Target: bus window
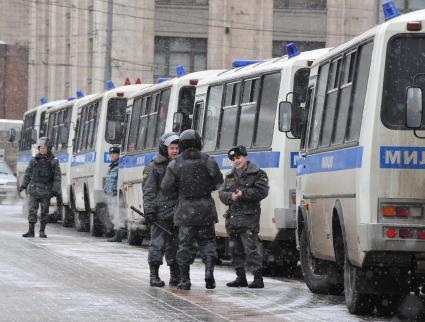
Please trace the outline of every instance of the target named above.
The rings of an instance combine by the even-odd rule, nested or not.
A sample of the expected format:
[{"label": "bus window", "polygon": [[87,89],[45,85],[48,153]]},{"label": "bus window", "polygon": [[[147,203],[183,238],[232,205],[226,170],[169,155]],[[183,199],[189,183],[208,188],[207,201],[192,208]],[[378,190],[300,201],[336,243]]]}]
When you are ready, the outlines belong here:
[{"label": "bus window", "polygon": [[306,99],[305,110],[305,114],[306,120],[303,124],[302,131],[301,129],[301,134],[300,151],[305,152],[305,147],[307,131],[307,120],[308,116],[313,104],[314,97],[315,83],[308,88]]},{"label": "bus window", "polygon": [[32,113],[26,115],[24,119],[24,122],[22,127],[22,131],[20,145],[20,151],[25,151],[30,149],[32,144],[31,139],[32,129],[33,131],[35,120],[35,116],[36,112],[32,112]]},{"label": "bus window", "polygon": [[159,97],[159,93],[157,93],[152,96],[151,107],[151,109],[149,115],[148,126],[146,142],[146,149],[150,149],[154,148],[155,137],[156,133],[158,117],[158,106],[159,102],[158,97]]},{"label": "bus window", "polygon": [[294,137],[299,138],[301,137],[307,117],[307,113],[306,109],[303,105],[306,101],[306,97],[309,78],[310,71],[307,67],[299,70],[295,73],[294,80],[294,86],[293,90],[294,94],[293,97],[292,112],[294,116],[295,121],[292,126],[292,133]]},{"label": "bus window", "polygon": [[125,111],[127,106],[127,100],[123,98],[111,98],[108,103],[107,116],[107,122],[106,126],[105,139],[108,143],[113,144],[118,144],[121,142],[121,138],[123,129],[125,115]]},{"label": "bus window", "polygon": [[257,108],[258,95],[259,91],[259,79],[257,78],[255,79],[251,79],[243,81],[242,98],[240,113],[239,124],[237,144],[241,144],[247,147],[251,147],[254,133],[255,126],[255,120]]},{"label": "bus window", "polygon": [[139,130],[136,146],[136,150],[140,150],[144,149],[145,145],[147,130],[149,113],[152,96],[147,96],[149,97],[143,97],[142,104],[142,110],[140,115]]},{"label": "bus window", "polygon": [[43,137],[47,135],[47,131],[46,116],[46,111],[43,111],[40,116],[40,124],[39,137]]},{"label": "bus window", "polygon": [[158,128],[154,144],[154,146],[157,146],[159,142],[159,138],[164,134],[165,130],[166,122],[168,111],[169,101],[170,97],[171,89],[166,89],[161,92],[161,95],[158,107]]},{"label": "bus window", "polygon": [[130,126],[130,122],[129,124],[130,118],[130,112],[127,112],[125,116],[125,127],[124,131],[125,135],[123,135],[122,139],[121,146],[123,150],[124,151],[122,152],[127,151],[127,147],[128,137]]},{"label": "bus window", "polygon": [[204,151],[214,151],[216,147],[216,143],[218,130],[218,126],[220,114],[220,110],[222,101],[223,87],[222,85],[216,85],[209,88],[207,104],[207,113],[205,121],[205,126],[203,134],[204,146]]},{"label": "bus window", "polygon": [[134,100],[132,111],[130,127],[128,138],[127,148],[127,152],[131,153],[135,151],[136,150],[136,146],[138,134],[140,116],[142,104],[142,98],[138,98]]},{"label": "bus window", "polygon": [[316,92],[316,96],[314,100],[313,108],[312,112],[312,116],[309,123],[309,129],[308,150],[316,149],[318,144],[322,118],[323,111],[325,99],[326,88],[328,76],[329,68],[329,62],[319,67],[319,77]]},{"label": "bus window", "polygon": [[368,81],[371,62],[372,53],[373,49],[373,42],[371,41],[360,46],[357,67],[357,71],[355,80],[355,84],[353,89],[352,100],[350,115],[348,122],[347,129],[346,141],[358,141],[360,133],[361,123],[367,87]]},{"label": "bus window", "polygon": [[193,129],[198,132],[202,137],[202,132],[204,116],[204,101],[197,101],[194,108],[193,121]]},{"label": "bus window", "polygon": [[193,113],[193,109],[195,97],[196,88],[193,86],[187,86],[180,89],[178,107],[178,112],[182,112],[183,114],[182,131],[186,130],[191,128],[191,118]]},{"label": "bus window", "polygon": [[87,146],[89,133],[90,123],[90,119],[92,116],[92,110],[91,106],[86,106],[85,108],[84,106],[84,111],[82,119],[82,123],[83,129],[82,137],[81,150],[83,151],[87,150]]},{"label": "bus window", "polygon": [[259,109],[258,122],[256,136],[254,145],[257,147],[269,147],[272,141],[275,121],[280,84],[281,75],[279,71],[279,73],[268,74],[263,77],[263,81],[261,89],[260,102]]},{"label": "bus window", "polygon": [[241,88],[241,82],[226,84],[225,89],[225,94],[224,105],[222,109],[221,124],[219,134],[219,141],[218,148],[221,150],[229,149],[234,146],[234,142],[237,128],[237,121],[239,100]]},{"label": "bus window", "polygon": [[94,113],[93,111],[94,123],[94,127],[93,134],[91,138],[90,147],[92,149],[94,149],[96,142],[98,132],[98,128],[100,117],[100,111],[101,111],[100,107],[101,101],[98,101],[93,104]]},{"label": "bus window", "polygon": [[71,123],[72,109],[71,107],[64,110],[64,119],[63,124],[61,128],[61,132],[64,131],[66,131],[66,135],[67,134],[65,142],[61,142],[61,149],[66,149],[68,145],[68,141],[69,137]]}]

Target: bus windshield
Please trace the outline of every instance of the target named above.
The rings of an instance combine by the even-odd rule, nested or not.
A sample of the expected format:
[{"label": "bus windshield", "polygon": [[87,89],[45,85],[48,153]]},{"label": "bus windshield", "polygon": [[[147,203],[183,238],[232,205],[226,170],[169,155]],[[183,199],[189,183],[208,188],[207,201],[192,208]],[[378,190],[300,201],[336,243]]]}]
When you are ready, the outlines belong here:
[{"label": "bus windshield", "polygon": [[178,107],[178,111],[183,113],[182,131],[191,128],[191,122],[192,124],[191,118],[193,113],[193,109],[195,97],[196,88],[193,86],[189,86],[181,88],[179,95]]},{"label": "bus windshield", "polygon": [[107,118],[107,122],[106,126],[105,139],[108,143],[113,144],[120,144],[124,126],[125,114],[126,109],[127,105],[127,99],[121,98],[113,98],[108,101]]},{"label": "bus windshield", "polygon": [[[383,89],[381,119],[384,125],[392,129],[408,129],[406,126],[406,91],[408,86],[416,86],[421,87],[425,92],[425,55],[422,54],[425,52],[425,34],[418,35],[402,34],[393,37],[389,42],[387,50],[384,85]],[[425,129],[425,119],[423,115],[422,120],[421,129]],[[425,94],[422,98],[425,99]]]}]

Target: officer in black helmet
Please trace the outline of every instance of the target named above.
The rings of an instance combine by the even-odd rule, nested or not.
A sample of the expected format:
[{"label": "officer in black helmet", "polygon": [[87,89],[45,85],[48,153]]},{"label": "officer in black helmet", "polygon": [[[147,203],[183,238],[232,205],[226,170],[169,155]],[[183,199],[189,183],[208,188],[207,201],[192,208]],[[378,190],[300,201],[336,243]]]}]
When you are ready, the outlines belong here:
[{"label": "officer in black helmet", "polygon": [[214,225],[218,220],[215,205],[210,193],[219,188],[223,182],[223,178],[218,166],[214,159],[201,152],[202,144],[201,138],[195,130],[186,130],[180,134],[180,155],[168,165],[166,173],[160,188],[168,195],[178,194],[178,203],[174,218],[174,224],[179,227],[179,248],[177,254],[177,260],[179,265],[181,281],[178,285],[179,289],[189,290],[191,286],[190,277],[190,266],[193,262],[197,253],[197,246],[199,247],[200,255],[205,265],[205,280],[207,289],[215,289],[215,282],[213,274],[215,261],[217,257]]},{"label": "officer in black helmet", "polygon": [[50,201],[51,197],[61,195],[61,172],[58,160],[54,156],[51,151],[51,145],[49,139],[45,137],[41,137],[38,142],[38,148],[39,152],[30,162],[27,168],[21,185],[19,191],[22,191],[26,189],[29,196],[29,213],[28,217],[29,225],[29,231],[21,236],[26,237],[34,237],[34,228],[37,221],[37,213],[40,206],[41,210],[39,238],[46,238],[45,229],[48,220]]},{"label": "officer in black helmet", "polygon": [[[263,288],[264,286],[262,275],[262,264],[263,258],[261,250],[261,244],[258,237],[260,216],[261,212],[260,203],[268,195],[269,189],[267,174],[262,170],[253,162],[248,159],[248,153],[244,145],[238,145],[228,151],[228,156],[233,164],[233,168],[225,177],[225,181],[219,192],[219,197],[224,204],[230,206],[225,215],[226,220],[225,224],[230,240],[230,249],[234,266],[235,266],[237,277],[234,281],[227,283],[227,287],[238,287]],[[253,272],[254,277],[254,281],[248,285],[245,272],[245,265]]]},{"label": "officer in black helmet", "polygon": [[[179,155],[179,137],[174,131],[163,135],[160,139],[159,149],[158,153],[150,163],[144,168],[142,185],[143,191],[143,202],[145,217],[151,224],[151,238],[149,248],[148,261],[150,269],[150,285],[154,287],[162,287],[166,284],[159,277],[158,269],[163,262],[164,254],[168,266],[170,267],[170,275],[169,286],[177,286],[179,279],[179,271],[176,259],[176,255],[178,244],[178,230],[174,228],[173,221],[174,212],[177,202],[177,192],[165,196],[162,191],[160,186],[166,171],[167,165]],[[152,223],[157,222],[161,225],[173,233],[172,237]]]}]

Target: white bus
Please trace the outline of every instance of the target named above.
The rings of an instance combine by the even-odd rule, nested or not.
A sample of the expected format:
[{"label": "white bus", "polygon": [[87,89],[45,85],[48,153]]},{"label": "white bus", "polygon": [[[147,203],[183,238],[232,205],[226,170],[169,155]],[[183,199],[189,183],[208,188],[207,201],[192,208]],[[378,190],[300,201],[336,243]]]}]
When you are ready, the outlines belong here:
[{"label": "white bus", "polygon": [[75,228],[79,231],[90,231],[91,235],[99,236],[103,234],[109,222],[104,215],[107,202],[103,189],[108,168],[110,163],[109,152],[110,147],[121,143],[128,97],[149,85],[129,85],[115,88],[103,93],[93,95],[82,104],[78,104],[71,162],[71,204],[74,209],[74,218]]},{"label": "white bus", "polygon": [[[394,18],[370,30],[335,48],[314,63],[310,74],[308,105],[309,115],[305,133],[302,139],[297,174],[297,224],[301,264],[307,286],[315,293],[345,293],[346,304],[350,313],[367,313],[375,309],[384,314],[392,313],[397,307],[404,295],[412,291],[419,292],[425,274],[425,171],[425,142],[419,130],[425,130],[425,117],[423,110],[425,83],[425,9]],[[283,107],[282,128],[289,129],[290,110]]]},{"label": "white bus", "polygon": [[[4,151],[0,157],[0,161],[2,160],[7,163],[8,166],[12,169],[13,173],[16,173],[16,160],[18,149],[18,144],[16,144],[15,139],[19,137],[23,122],[22,120],[0,119],[0,150]],[[11,135],[11,129],[13,134]]]},{"label": "white bus", "polygon": [[[297,263],[298,257],[295,245],[295,190],[296,158],[298,154],[299,141],[278,131],[277,120],[279,102],[291,97],[296,107],[303,106],[312,61],[328,51],[327,48],[308,52],[261,61],[250,65],[231,69],[199,82],[196,91],[193,121],[193,128],[199,132],[203,139],[203,151],[213,156],[224,173],[228,172],[232,166],[227,156],[227,152],[231,147],[241,144],[247,147],[250,159],[267,172],[271,189],[268,197],[262,201],[262,208],[259,237],[263,242],[264,263],[268,266],[291,272]],[[215,197],[219,220],[216,226],[216,233],[219,238],[219,256],[227,255],[228,241],[224,217],[227,207],[220,202],[216,192]],[[298,135],[300,128],[294,126],[293,134]]]},{"label": "white bus", "polygon": [[46,114],[45,121],[46,135],[49,139],[52,145],[52,152],[58,160],[60,164],[62,176],[61,184],[62,188],[61,200],[52,199],[52,204],[57,204],[57,219],[61,218],[62,226],[69,227],[74,224],[74,220],[73,209],[70,204],[71,196],[71,181],[70,177],[72,149],[72,143],[74,138],[78,106],[83,105],[97,94],[93,94],[75,99],[71,98],[63,103],[59,104],[48,109]]},{"label": "white bus", "polygon": [[135,245],[140,244],[147,232],[143,219],[128,207],[133,206],[142,210],[143,206],[142,183],[144,166],[152,160],[158,150],[159,139],[164,133],[172,131],[180,132],[191,127],[195,93],[195,87],[200,80],[206,77],[216,74],[221,71],[210,70],[191,73],[183,76],[167,80],[147,88],[133,96],[129,101],[126,117],[126,135],[122,145],[122,155],[120,161],[118,183],[120,208],[126,208],[126,222],[128,234],[128,242]]},{"label": "white bus", "polygon": [[24,113],[23,121],[19,143],[19,151],[17,155],[17,174],[18,186],[20,186],[27,167],[31,158],[38,153],[37,142],[40,137],[46,136],[46,125],[45,121],[46,117],[46,111],[50,108],[65,102],[65,100],[60,100],[48,102],[43,97],[40,101],[41,105],[33,108]]}]

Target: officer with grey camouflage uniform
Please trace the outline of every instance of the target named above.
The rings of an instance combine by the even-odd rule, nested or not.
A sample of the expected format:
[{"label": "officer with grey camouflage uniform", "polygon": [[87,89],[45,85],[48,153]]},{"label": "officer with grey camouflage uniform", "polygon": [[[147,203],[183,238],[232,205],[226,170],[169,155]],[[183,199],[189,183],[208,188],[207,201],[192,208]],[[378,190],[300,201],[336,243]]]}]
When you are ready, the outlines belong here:
[{"label": "officer with grey camouflage uniform", "polygon": [[[164,195],[160,186],[165,174],[169,162],[177,157],[179,153],[179,136],[175,133],[171,132],[163,135],[160,140],[159,149],[158,153],[150,163],[144,168],[143,175],[143,202],[145,217],[151,224],[151,237],[149,247],[148,261],[150,269],[150,285],[156,287],[161,287],[165,285],[164,281],[160,280],[158,271],[163,262],[164,254],[168,266],[170,267],[170,275],[169,286],[177,286],[179,279],[179,268],[176,260],[176,256],[178,245],[178,229],[173,224],[173,218],[178,197],[176,192],[167,196]],[[173,233],[172,237],[167,233],[158,227],[155,223],[159,224]]]},{"label": "officer with grey camouflage uniform", "polygon": [[[227,283],[227,287],[237,287],[262,288],[264,287],[262,276],[262,264],[263,258],[261,250],[261,245],[258,237],[260,216],[261,212],[260,203],[268,195],[269,189],[267,174],[262,170],[253,162],[248,160],[247,151],[244,145],[238,145],[228,151],[228,157],[233,163],[233,167],[230,173],[225,176],[225,181],[219,192],[220,199],[224,204],[230,206],[225,215],[226,220],[225,224],[229,237],[230,252],[231,252],[233,264],[236,270],[237,277],[234,281]],[[245,263],[254,275],[254,281],[248,285],[245,272]]]},{"label": "officer with grey camouflage uniform", "polygon": [[218,220],[214,201],[211,196],[212,192],[220,187],[223,182],[223,178],[215,159],[201,152],[202,144],[201,138],[195,130],[186,130],[180,134],[180,155],[174,160],[169,163],[165,176],[161,184],[161,188],[164,194],[171,194],[178,193],[178,202],[176,211],[174,215],[174,223],[179,229],[179,245],[177,256],[180,273],[180,282],[176,288],[190,291],[191,286],[190,277],[190,266],[194,261],[198,249],[205,266],[205,288],[210,289],[215,289],[214,268],[215,262],[217,258],[215,229],[214,225]]},{"label": "officer with grey camouflage uniform", "polygon": [[54,156],[51,151],[51,146],[49,140],[44,137],[39,139],[38,146],[39,153],[31,160],[27,168],[21,185],[19,191],[26,190],[29,195],[29,213],[28,217],[29,225],[29,231],[21,236],[26,237],[34,237],[34,228],[37,221],[37,213],[40,205],[41,209],[39,238],[46,238],[45,229],[47,222],[48,222],[50,201],[51,197],[61,195],[61,172],[58,160]]}]

